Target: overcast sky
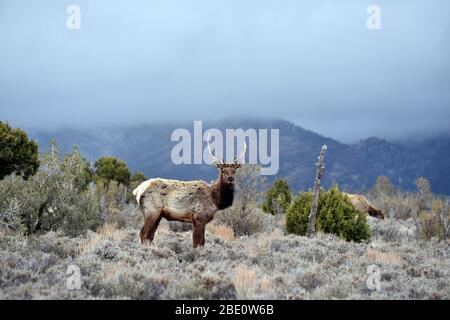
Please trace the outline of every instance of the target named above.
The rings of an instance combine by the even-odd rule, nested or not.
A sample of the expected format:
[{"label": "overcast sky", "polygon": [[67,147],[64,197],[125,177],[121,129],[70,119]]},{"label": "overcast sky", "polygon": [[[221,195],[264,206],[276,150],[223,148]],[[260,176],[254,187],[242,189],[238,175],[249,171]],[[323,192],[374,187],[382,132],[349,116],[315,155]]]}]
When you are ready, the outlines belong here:
[{"label": "overcast sky", "polygon": [[[0,0],[0,120],[28,128],[53,128],[65,126],[97,126],[124,125],[170,119],[181,120],[217,119],[233,115],[255,115],[263,117],[282,117],[319,133],[348,142],[374,135],[391,139],[450,131],[450,2],[446,0],[310,0],[171,0],[113,1],[109,0],[33,1]],[[68,30],[66,26],[66,7],[75,3],[81,8],[81,30]],[[366,8],[375,3],[381,8],[381,30],[368,30]]]}]

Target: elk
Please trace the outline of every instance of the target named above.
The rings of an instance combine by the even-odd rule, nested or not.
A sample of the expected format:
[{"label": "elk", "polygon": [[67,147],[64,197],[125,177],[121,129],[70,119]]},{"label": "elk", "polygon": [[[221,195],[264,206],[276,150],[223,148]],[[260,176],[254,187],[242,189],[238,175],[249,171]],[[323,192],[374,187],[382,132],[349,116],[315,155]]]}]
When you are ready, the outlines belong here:
[{"label": "elk", "polygon": [[225,209],[232,205],[234,196],[234,183],[236,170],[241,166],[241,162],[246,152],[247,145],[245,142],[243,150],[233,163],[227,164],[218,159],[212,154],[210,146],[210,135],[208,135],[207,141],[208,151],[219,171],[219,175],[216,181],[209,184],[204,181],[182,181],[158,178],[148,180],[140,184],[133,192],[144,218],[144,224],[140,232],[140,239],[143,245],[152,243],[155,233],[162,217],[169,221],[178,221],[193,223],[193,247],[204,246],[205,242],[205,227],[214,217],[217,211]]},{"label": "elk", "polygon": [[384,219],[384,215],[381,210],[377,208],[370,203],[365,196],[357,194],[343,193],[349,197],[350,201],[355,208],[359,211],[366,213],[373,217],[380,219]]}]

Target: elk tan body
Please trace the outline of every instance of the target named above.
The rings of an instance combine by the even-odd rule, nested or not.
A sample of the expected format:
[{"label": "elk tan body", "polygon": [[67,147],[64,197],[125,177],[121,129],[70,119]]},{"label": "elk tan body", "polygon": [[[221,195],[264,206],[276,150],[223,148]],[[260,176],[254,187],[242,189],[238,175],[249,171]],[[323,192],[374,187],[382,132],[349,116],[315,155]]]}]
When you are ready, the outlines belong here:
[{"label": "elk tan body", "polygon": [[349,198],[353,206],[359,211],[369,214],[369,215],[379,219],[384,219],[384,215],[380,209],[376,208],[373,204],[368,201],[366,197],[362,195],[345,193]]},{"label": "elk tan body", "polygon": [[[205,245],[205,226],[213,219],[216,212],[231,206],[233,202],[234,192],[234,178],[236,171],[241,165],[236,159],[234,163],[228,164],[224,164],[212,155],[209,146],[209,137],[208,139],[208,149],[215,162],[216,167],[219,169],[219,176],[217,180],[210,184],[203,181],[182,181],[158,178],[148,180],[142,183],[133,191],[133,195],[135,196],[144,217],[144,225],[141,230],[140,237],[142,243],[152,242],[157,228],[161,219],[189,222],[193,224],[193,246]],[[246,145],[240,157],[245,153]]]},{"label": "elk tan body", "polygon": [[146,181],[142,187],[145,191],[136,194],[137,200],[141,207],[145,220],[150,215],[156,212],[164,211],[162,216],[170,220],[174,220],[191,222],[194,215],[202,214],[206,219],[213,218],[214,214],[218,209],[211,196],[213,191],[210,185],[202,181],[181,181],[157,178]]}]

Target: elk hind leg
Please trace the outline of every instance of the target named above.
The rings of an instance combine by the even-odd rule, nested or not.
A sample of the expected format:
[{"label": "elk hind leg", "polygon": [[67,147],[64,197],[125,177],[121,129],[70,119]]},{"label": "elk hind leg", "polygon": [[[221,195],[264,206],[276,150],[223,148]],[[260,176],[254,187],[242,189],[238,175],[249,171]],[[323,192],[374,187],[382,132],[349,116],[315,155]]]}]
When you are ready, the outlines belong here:
[{"label": "elk hind leg", "polygon": [[154,235],[162,217],[160,212],[157,213],[149,216],[145,219],[144,225],[141,230],[140,235],[140,237],[142,244],[149,243],[149,244],[153,241],[154,237]]}]

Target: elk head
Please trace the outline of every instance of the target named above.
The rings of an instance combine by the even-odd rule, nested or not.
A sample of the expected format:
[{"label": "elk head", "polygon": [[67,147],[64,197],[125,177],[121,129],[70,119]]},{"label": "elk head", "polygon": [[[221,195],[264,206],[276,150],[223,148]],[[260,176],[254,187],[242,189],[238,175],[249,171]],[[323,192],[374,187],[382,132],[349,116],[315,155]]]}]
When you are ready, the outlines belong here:
[{"label": "elk head", "polygon": [[379,219],[384,219],[384,215],[381,210],[371,207],[370,206],[368,211],[369,215]]},{"label": "elk head", "polygon": [[224,184],[233,185],[235,176],[236,170],[241,167],[244,156],[246,151],[247,145],[244,140],[244,147],[242,151],[239,156],[235,159],[233,163],[227,164],[217,158],[212,154],[210,146],[210,139],[212,135],[208,134],[207,143],[209,153],[214,160],[214,165],[219,169],[220,173],[220,181]]}]

